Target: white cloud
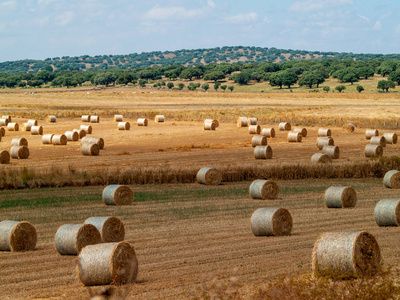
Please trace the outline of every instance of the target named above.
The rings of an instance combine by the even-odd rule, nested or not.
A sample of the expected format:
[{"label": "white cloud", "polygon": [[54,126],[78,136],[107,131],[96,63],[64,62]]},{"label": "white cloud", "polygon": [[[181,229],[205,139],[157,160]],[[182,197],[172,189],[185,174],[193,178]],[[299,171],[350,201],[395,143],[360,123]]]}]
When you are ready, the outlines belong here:
[{"label": "white cloud", "polygon": [[41,5],[47,6],[48,5],[54,2],[56,2],[56,0],[38,0],[38,4]]},{"label": "white cloud", "polygon": [[64,12],[55,16],[55,25],[59,26],[63,26],[67,25],[72,22],[75,17],[75,13],[71,11],[67,11],[65,12]]},{"label": "white cloud", "polygon": [[370,19],[369,18],[365,16],[359,15],[358,17],[366,21],[368,22],[366,23],[370,23]]},{"label": "white cloud", "polygon": [[233,24],[238,23],[246,23],[253,22],[258,20],[258,14],[253,12],[250,12],[252,13],[233,15],[224,15],[223,18],[223,22],[225,23],[229,23]]},{"label": "white cloud", "polygon": [[162,7],[158,5],[154,6],[154,7],[144,14],[143,19],[146,20],[162,21],[169,20],[178,20],[191,19],[195,18],[202,17],[211,9],[215,8],[215,4],[212,0],[208,0],[206,6],[196,9],[188,9],[182,6]]},{"label": "white cloud", "polygon": [[382,24],[380,20],[379,20],[374,24],[373,28],[374,30],[378,30],[378,31],[382,28]]},{"label": "white cloud", "polygon": [[354,4],[354,0],[338,0],[334,1],[330,0],[307,0],[305,1],[297,1],[292,4],[289,8],[289,11],[298,12],[307,12],[319,10],[324,9],[328,9],[336,7],[345,6]]}]

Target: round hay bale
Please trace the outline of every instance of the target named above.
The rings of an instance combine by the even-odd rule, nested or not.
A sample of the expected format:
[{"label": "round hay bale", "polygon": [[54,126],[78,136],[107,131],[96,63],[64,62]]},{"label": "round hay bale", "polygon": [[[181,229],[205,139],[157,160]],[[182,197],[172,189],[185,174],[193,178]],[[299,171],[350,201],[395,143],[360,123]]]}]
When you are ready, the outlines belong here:
[{"label": "round hay bale", "polygon": [[100,117],[96,115],[92,115],[91,117],[90,115],[90,123],[100,123]]},{"label": "round hay bale", "polygon": [[275,132],[274,128],[263,128],[261,132],[261,135],[268,137],[266,138],[271,137],[271,138],[275,137]]},{"label": "round hay bale", "polygon": [[279,193],[279,186],[274,181],[270,180],[254,180],[250,186],[249,190],[249,194],[252,199],[275,199],[278,197]]},{"label": "round hay bale", "polygon": [[319,150],[322,150],[324,146],[334,146],[334,142],[333,138],[329,137],[318,137],[317,140],[317,146]]},{"label": "round hay bale", "polygon": [[218,120],[212,119],[205,119],[204,124],[209,123],[214,123],[215,127],[215,128],[219,127],[219,123]]},{"label": "round hay bale", "polygon": [[0,251],[27,251],[32,250],[35,248],[37,241],[37,233],[35,227],[28,222],[24,221],[20,222],[10,220],[0,221]]},{"label": "round hay bale", "polygon": [[254,153],[255,159],[271,159],[272,157],[272,148],[268,145],[264,146],[256,146],[254,149]]},{"label": "round hay bale", "polygon": [[400,172],[397,170],[389,170],[385,175],[383,179],[384,186],[388,188],[397,189],[399,189],[400,187]]},{"label": "round hay bale", "polygon": [[123,224],[118,217],[91,217],[85,220],[84,224],[90,224],[95,226],[99,230],[101,237],[103,243],[115,242],[119,242],[124,240],[125,236],[125,229]]},{"label": "round hay bale", "polygon": [[82,138],[81,141],[82,144],[87,143],[95,143],[99,146],[100,150],[104,149],[104,142],[103,138],[95,137],[88,137],[86,136]]},{"label": "round hay bale", "polygon": [[204,130],[215,130],[216,126],[215,127],[215,123],[209,122],[208,123],[204,123]]},{"label": "round hay bale", "polygon": [[67,141],[77,141],[79,140],[79,136],[78,132],[74,131],[66,131],[64,135],[67,137]]},{"label": "round hay bale", "polygon": [[148,126],[148,122],[147,118],[139,118],[138,120],[137,118],[137,122],[138,126]]},{"label": "round hay bale", "polygon": [[90,125],[80,125],[80,129],[85,131],[87,135],[88,134],[92,134],[92,126]]},{"label": "round hay bale", "polygon": [[321,153],[315,153],[311,158],[311,163],[332,163],[332,159],[329,155]]},{"label": "round hay bale", "polygon": [[31,131],[31,129],[33,125],[30,123],[23,123],[21,127],[21,130],[24,131]]},{"label": "round hay bale", "polygon": [[155,122],[157,123],[161,123],[165,122],[165,118],[164,115],[156,115],[155,118]]},{"label": "round hay bale", "polygon": [[353,187],[347,186],[330,186],[325,192],[324,199],[325,197],[325,203],[328,208],[344,208],[355,207],[357,200],[357,194]]},{"label": "round hay bale", "polygon": [[261,136],[253,136],[252,139],[251,144],[252,142],[252,147],[261,146],[266,146],[268,144],[267,139],[267,137],[265,136],[259,135]]},{"label": "round hay bale", "polygon": [[385,133],[384,135],[383,133],[383,137],[385,138],[387,144],[397,144],[397,142],[398,138],[396,133]]},{"label": "round hay bale", "polygon": [[107,205],[128,205],[133,203],[134,197],[133,192],[129,186],[123,185],[108,185],[103,189],[102,198],[103,202]]},{"label": "round hay bale", "polygon": [[291,129],[291,124],[287,122],[283,122],[279,123],[279,130],[282,131],[290,131]]},{"label": "round hay bale", "polygon": [[123,122],[123,115],[114,115],[114,121],[117,122]]},{"label": "round hay bale", "polygon": [[198,183],[208,185],[218,185],[221,183],[222,179],[222,174],[216,169],[208,167],[202,167],[197,173],[196,178]]},{"label": "round hay bale", "polygon": [[381,157],[383,154],[383,148],[381,145],[375,144],[367,144],[365,148],[365,156],[368,157]]},{"label": "round hay bale", "polygon": [[382,136],[372,136],[370,140],[370,144],[381,145],[379,146],[385,147],[386,145],[386,141],[384,137]]},{"label": "round hay bale", "polygon": [[331,146],[327,145],[323,147],[322,152],[323,154],[327,154],[328,155],[333,159],[339,159],[340,151],[338,146]]},{"label": "round hay bale", "polygon": [[302,140],[302,134],[299,132],[295,132],[292,131],[288,132],[288,142],[301,142]]},{"label": "round hay bale", "polygon": [[355,131],[355,125],[351,123],[349,123],[344,125],[343,125],[342,129],[348,132],[350,132],[350,133]]},{"label": "round hay bale", "polygon": [[318,131],[318,137],[330,137],[331,135],[331,130],[329,129],[323,128],[319,128]]},{"label": "round hay bale", "polygon": [[371,139],[371,137],[375,136],[379,136],[379,131],[375,129],[367,129],[365,133],[366,139],[369,139],[367,140]]},{"label": "round hay bale", "polygon": [[56,233],[55,240],[56,248],[59,254],[64,255],[78,255],[85,246],[90,245],[97,244],[101,243],[101,236],[99,231],[94,225],[88,224],[66,224],[59,227]]},{"label": "round hay bale", "polygon": [[58,135],[53,135],[52,140],[52,144],[55,145],[67,145],[68,140],[66,136],[64,134],[60,134]]},{"label": "round hay bale", "polygon": [[28,147],[28,143],[27,139],[22,137],[23,138],[13,138],[11,141],[11,145],[14,146],[24,146]]},{"label": "round hay bale", "polygon": [[350,277],[370,276],[375,274],[379,270],[381,262],[381,257],[380,248],[374,236],[365,231],[348,231],[346,232],[328,232],[321,235],[316,242],[313,249],[312,258],[312,267],[314,276],[324,276],[345,278]]},{"label": "round hay bale", "polygon": [[2,137],[5,136],[5,131],[4,127],[0,127],[0,134]]},{"label": "round hay bale", "polygon": [[248,124],[251,125],[257,125],[258,120],[259,119],[254,117],[252,118],[248,118]]},{"label": "round hay bale", "polygon": [[306,128],[299,127],[295,127],[293,131],[294,132],[300,132],[302,136],[302,137],[306,137],[307,136],[307,132],[308,133]]},{"label": "round hay bale", "polygon": [[29,156],[29,151],[28,147],[24,146],[12,146],[10,150],[10,154],[11,158],[16,159],[27,159]]},{"label": "round hay bale", "polygon": [[261,129],[260,125],[249,125],[248,130],[249,130],[249,134],[260,134],[261,130]]},{"label": "round hay bale", "polygon": [[79,256],[77,269],[80,281],[86,286],[101,285],[109,285],[111,284],[120,285],[134,282],[138,273],[138,262],[134,248],[132,245],[126,242],[121,242],[117,243],[108,243],[86,246],[81,252]]},{"label": "round hay bale", "polygon": [[19,127],[18,123],[8,123],[7,127],[8,131],[19,131]]},{"label": "round hay bale", "polygon": [[382,227],[383,226],[399,226],[400,222],[400,199],[383,199],[378,202],[375,207],[374,212],[375,220],[378,226]]},{"label": "round hay bale", "polygon": [[38,125],[38,121],[36,120],[30,119],[32,120],[28,120],[27,123],[31,124],[33,126],[37,126]]},{"label": "round hay bale", "polygon": [[81,139],[86,136],[86,131],[82,129],[74,129],[71,131],[76,132],[77,132],[79,140],[80,139]]},{"label": "round hay bale", "polygon": [[0,121],[0,125],[3,126],[7,126],[9,122],[8,117],[7,119],[3,118],[1,118]]},{"label": "round hay bale", "polygon": [[56,123],[56,116],[54,115],[49,115],[48,117],[47,115],[46,121],[49,123]]},{"label": "round hay bale", "polygon": [[118,130],[130,130],[130,123],[128,122],[119,122],[118,125]]},{"label": "round hay bale", "polygon": [[237,120],[237,127],[247,127],[248,125],[248,121],[247,117],[238,117]]},{"label": "round hay bale", "polygon": [[81,117],[81,121],[84,122],[90,122],[90,117],[92,116],[88,115],[82,115]]},{"label": "round hay bale", "polygon": [[41,126],[32,126],[31,129],[31,134],[34,135],[43,135],[43,127]]},{"label": "round hay bale", "polygon": [[81,150],[83,155],[92,156],[98,156],[100,152],[100,148],[99,148],[98,144],[94,143],[83,143],[81,147]]},{"label": "round hay bale", "polygon": [[9,122],[7,123],[12,122],[11,116],[9,115],[2,115],[1,119],[5,119]]},{"label": "round hay bale", "polygon": [[252,214],[251,219],[251,227],[252,231],[255,236],[277,236],[290,235],[292,230],[293,222],[292,218],[288,210],[284,208],[259,208]]},{"label": "round hay bale", "polygon": [[8,164],[10,161],[10,155],[8,151],[4,150],[0,150],[0,164]]},{"label": "round hay bale", "polygon": [[52,144],[52,139],[54,135],[55,134],[46,134],[42,136],[42,144]]}]

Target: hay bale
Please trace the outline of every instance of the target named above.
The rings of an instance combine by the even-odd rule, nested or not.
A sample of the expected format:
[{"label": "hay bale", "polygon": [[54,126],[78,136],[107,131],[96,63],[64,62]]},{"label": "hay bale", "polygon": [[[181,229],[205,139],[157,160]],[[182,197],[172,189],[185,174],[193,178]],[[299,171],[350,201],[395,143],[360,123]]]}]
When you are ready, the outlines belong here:
[{"label": "hay bale", "polygon": [[74,129],[71,131],[76,132],[77,132],[79,140],[80,139],[81,139],[86,136],[86,131],[82,129]]},{"label": "hay bale", "polygon": [[5,135],[5,131],[4,127],[0,127],[0,134],[3,138]]},{"label": "hay bale", "polygon": [[92,115],[91,117],[90,115],[90,123],[100,123],[100,117],[96,115]]},{"label": "hay bale", "polygon": [[383,133],[383,137],[385,138],[387,144],[397,144],[397,142],[398,138],[396,133],[385,133],[384,135]]},{"label": "hay bale", "polygon": [[375,136],[379,136],[379,131],[375,129],[367,129],[365,133],[366,139],[369,139],[367,140],[371,139],[371,137]]},{"label": "hay bale", "polygon": [[218,185],[221,183],[222,179],[222,174],[216,169],[208,167],[202,167],[197,173],[196,178],[198,183],[208,185]]},{"label": "hay bale", "polygon": [[264,146],[256,146],[254,149],[254,153],[255,159],[271,159],[272,157],[272,148],[268,145]]},{"label": "hay bale", "polygon": [[156,115],[155,118],[155,122],[157,123],[161,123],[165,122],[165,118],[164,115]]},{"label": "hay bale", "polygon": [[19,127],[18,123],[8,123],[7,128],[8,131],[19,131]]},{"label": "hay bale", "polygon": [[277,236],[290,235],[292,230],[293,221],[291,216],[288,210],[284,208],[259,208],[252,214],[251,219],[251,227],[252,231],[255,236]]},{"label": "hay bale", "polygon": [[324,146],[334,146],[334,142],[333,138],[329,137],[318,137],[317,140],[317,146],[319,150],[322,150]]},{"label": "hay bale", "polygon": [[23,138],[13,138],[11,141],[11,145],[14,146],[24,146],[28,147],[28,143],[27,139],[22,137]]},{"label": "hay bale", "polygon": [[370,144],[381,145],[379,146],[385,147],[386,145],[386,139],[382,136],[374,136],[370,138]]},{"label": "hay bale", "polygon": [[332,163],[332,159],[329,155],[321,153],[315,153],[311,158],[311,163]]},{"label": "hay bale", "polygon": [[338,146],[333,146],[327,145],[323,147],[322,152],[323,154],[327,154],[328,155],[333,159],[339,159],[340,151]]},{"label": "hay bale", "polygon": [[32,250],[35,248],[37,241],[37,233],[35,227],[28,222],[24,221],[20,222],[10,220],[0,221],[0,251],[27,251]]},{"label": "hay bale", "polygon": [[237,127],[248,127],[248,121],[247,117],[238,117],[237,120]]},{"label": "hay bale", "polygon": [[343,125],[342,129],[348,132],[350,132],[350,133],[355,131],[355,125],[351,123],[349,123],[344,125]]},{"label": "hay bale", "polygon": [[107,205],[128,205],[133,203],[134,197],[133,192],[130,187],[129,187],[125,185],[108,185],[103,189],[102,198],[103,202]]},{"label": "hay bale", "polygon": [[23,123],[21,127],[21,130],[24,131],[31,131],[31,129],[33,125],[30,123]]},{"label": "hay bale", "polygon": [[81,121],[84,122],[90,122],[90,120],[91,116],[89,115],[82,115],[81,117]]},{"label": "hay bale", "polygon": [[400,199],[383,199],[378,202],[375,207],[374,212],[375,220],[378,226],[399,226],[400,222]]},{"label": "hay bale", "polygon": [[34,135],[43,135],[43,127],[41,126],[32,126],[31,129],[31,134]]},{"label": "hay bale", "polygon": [[306,137],[308,132],[307,133],[307,129],[302,127],[295,127],[293,130],[293,132],[300,132],[302,136],[302,137]]},{"label": "hay bale", "polygon": [[46,134],[42,136],[42,144],[52,144],[52,139],[54,135],[55,134]]},{"label": "hay bale", "polygon": [[114,122],[123,122],[123,115],[114,115]]},{"label": "hay bale", "polygon": [[322,234],[315,243],[312,255],[312,267],[314,276],[324,276],[345,278],[350,277],[370,276],[375,274],[379,270],[381,262],[381,255],[379,246],[374,236],[365,231],[349,231],[345,232],[330,232]]},{"label": "hay bale", "polygon": [[125,229],[123,223],[116,217],[91,217],[85,220],[84,224],[90,224],[95,226],[99,231],[101,235],[101,239],[103,243],[115,242],[119,242],[124,240],[125,236]]},{"label": "hay bale", "polygon": [[85,246],[90,245],[97,244],[101,243],[101,236],[99,231],[94,225],[88,224],[66,224],[59,227],[56,233],[55,240],[56,248],[59,254],[64,255],[78,255]]},{"label": "hay bale", "polygon": [[279,123],[279,130],[282,131],[290,131],[291,129],[291,124],[287,122],[283,122]]},{"label": "hay bale", "polygon": [[52,144],[55,145],[67,145],[68,139],[67,141],[67,137],[63,134],[58,134],[60,135],[53,135],[52,140]]},{"label": "hay bale", "polygon": [[128,122],[119,122],[118,125],[118,130],[130,130],[130,123]]},{"label": "hay bale", "polygon": [[326,190],[324,195],[325,201],[326,206],[329,208],[344,208],[353,207],[356,205],[357,199],[357,194],[353,187],[347,186],[331,186]]},{"label": "hay bale", "polygon": [[10,154],[11,158],[16,159],[27,159],[29,156],[29,151],[28,147],[24,146],[12,146],[10,150]]},{"label": "hay bale", "polygon": [[64,135],[67,137],[67,141],[77,141],[79,140],[79,136],[78,132],[74,131],[66,131]]},{"label": "hay bale", "polygon": [[7,119],[3,118],[1,118],[0,121],[0,125],[3,126],[7,126],[9,122],[8,117]]},{"label": "hay bale", "polygon": [[104,142],[103,138],[95,137],[88,137],[86,136],[82,138],[81,141],[82,144],[87,143],[95,143],[99,146],[100,150],[104,149]]},{"label": "hay bale", "polygon": [[383,154],[383,148],[381,145],[373,144],[367,144],[365,148],[365,156],[368,157],[381,157]]},{"label": "hay bale", "polygon": [[323,128],[319,128],[318,131],[318,137],[330,137],[331,135],[331,130],[329,129]]},{"label": "hay bale", "polygon": [[56,116],[54,115],[48,115],[46,119],[46,122],[51,123],[56,123]]},{"label": "hay bale", "polygon": [[252,118],[248,118],[248,124],[251,125],[257,125],[258,120],[259,119],[254,117]]},{"label": "hay bale", "polygon": [[1,119],[5,119],[9,122],[7,123],[12,122],[11,116],[9,115],[2,115]]},{"label": "hay bale", "polygon": [[288,142],[301,142],[302,140],[302,134],[299,132],[295,132],[292,131],[288,132]]},{"label": "hay bale", "polygon": [[399,189],[400,187],[400,172],[397,170],[389,170],[385,175],[383,179],[384,186],[388,188],[397,189]]},{"label": "hay bale", "polygon": [[261,129],[260,125],[249,125],[248,130],[249,130],[249,134],[260,134],[261,130]]},{"label": "hay bale", "polygon": [[4,150],[0,150],[0,164],[8,164],[10,161],[10,155],[8,151]]},{"label": "hay bale", "polygon": [[268,137],[266,138],[271,137],[271,138],[275,137],[275,132],[274,128],[263,128],[261,132],[261,135]]},{"label": "hay bale", "polygon": [[207,123],[214,123],[215,127],[215,128],[219,127],[219,123],[218,120],[212,119],[205,119],[204,124],[205,125]]},{"label": "hay bale", "polygon": [[204,123],[204,130],[215,130],[216,126],[215,127],[215,123],[209,122],[208,123]]},{"label": "hay bale", "polygon": [[117,243],[107,243],[94,245],[90,245],[84,248],[79,256],[77,269],[80,281],[86,286],[99,285],[108,285],[112,284],[119,285],[130,283],[135,281],[138,273],[138,262],[135,251],[133,246],[127,242],[121,242]]},{"label": "hay bale", "polygon": [[80,125],[80,129],[85,131],[87,135],[88,134],[92,134],[92,126],[90,125]]},{"label": "hay bale", "polygon": [[81,150],[83,155],[92,156],[98,156],[100,152],[100,148],[99,148],[98,144],[94,143],[83,143],[81,146]]},{"label": "hay bale", "polygon": [[253,136],[252,139],[251,144],[252,142],[252,147],[261,146],[266,146],[268,144],[267,139],[267,137],[265,136],[259,135],[261,136]]},{"label": "hay bale", "polygon": [[254,180],[250,186],[249,190],[249,194],[252,199],[275,199],[278,197],[279,193],[279,186],[274,181],[270,180]]},{"label": "hay bale", "polygon": [[148,119],[146,118],[140,118],[136,120],[138,121],[137,122],[138,126],[148,126]]},{"label": "hay bale", "polygon": [[38,126],[38,121],[33,119],[31,119],[26,122],[30,124],[33,126]]}]

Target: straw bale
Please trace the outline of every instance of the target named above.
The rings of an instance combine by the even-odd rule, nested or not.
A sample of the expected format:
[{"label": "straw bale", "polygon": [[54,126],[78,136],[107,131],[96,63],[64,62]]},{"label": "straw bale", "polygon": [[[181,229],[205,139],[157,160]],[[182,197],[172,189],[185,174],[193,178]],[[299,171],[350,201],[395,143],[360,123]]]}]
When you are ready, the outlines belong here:
[{"label": "straw bale", "polygon": [[208,167],[202,167],[198,172],[196,176],[197,180],[198,183],[208,185],[218,185],[220,184],[222,180],[222,176],[221,172],[216,169]]},{"label": "straw bale", "polygon": [[376,129],[367,129],[365,133],[366,139],[369,139],[367,140],[371,139],[371,137],[375,136],[379,136],[379,131]]},{"label": "straw bale", "polygon": [[78,138],[81,139],[86,136],[86,131],[83,129],[74,129],[71,131],[79,133],[78,134]]},{"label": "straw bale", "polygon": [[379,146],[385,147],[386,145],[386,139],[382,136],[372,136],[370,140],[370,144],[381,145]]},{"label": "straw bale", "polygon": [[103,189],[102,198],[103,202],[107,205],[128,205],[133,203],[134,197],[133,192],[129,186],[123,185],[108,185]]},{"label": "straw bale", "polygon": [[279,186],[274,181],[270,180],[254,180],[250,186],[249,190],[249,194],[252,199],[275,199],[278,197],[279,193]]},{"label": "straw bale", "polygon": [[332,159],[329,155],[321,153],[315,153],[311,158],[311,162],[314,163],[332,163]]},{"label": "straw bale", "polygon": [[355,125],[351,123],[349,123],[344,125],[343,125],[342,129],[348,132],[350,132],[350,133],[355,131]]},{"label": "straw bale", "polygon": [[0,134],[3,138],[5,135],[5,131],[4,127],[1,127],[0,125]]},{"label": "straw bale", "polygon": [[9,124],[10,121],[11,123],[12,121],[11,116],[9,115],[2,115],[1,119],[7,119]]},{"label": "straw bale", "polygon": [[365,156],[368,157],[381,157],[383,154],[383,148],[381,145],[375,144],[367,144],[365,148]]},{"label": "straw bale", "polygon": [[365,231],[348,231],[346,232],[328,232],[321,235],[316,242],[313,249],[312,258],[312,267],[314,276],[324,276],[344,278],[353,277],[370,276],[375,275],[380,268],[381,262],[381,257],[380,248],[374,236]]},{"label": "straw bale", "polygon": [[334,142],[333,138],[329,137],[318,137],[317,140],[317,146],[319,150],[322,150],[324,146],[328,145],[329,146],[334,146]]},{"label": "straw bale", "polygon": [[0,164],[8,164],[10,161],[10,155],[8,151],[4,150],[0,150]]},{"label": "straw bale", "polygon": [[0,125],[3,126],[7,126],[9,122],[8,117],[7,119],[3,118],[1,118],[0,121]]},{"label": "straw bale", "polygon": [[33,119],[31,119],[26,122],[30,124],[33,126],[37,126],[38,125],[38,121]]},{"label": "straw bale", "polygon": [[83,155],[92,156],[98,156],[100,152],[100,148],[99,148],[98,144],[94,143],[83,143],[81,146],[81,150]]},{"label": "straw bale", "polygon": [[82,115],[81,117],[81,121],[84,122],[90,122],[90,120],[91,116],[89,115]]},{"label": "straw bale", "polygon": [[52,140],[52,144],[55,145],[67,145],[68,139],[67,141],[67,137],[63,134],[59,134],[57,135],[53,135]]},{"label": "straw bale", "polygon": [[291,129],[291,124],[287,122],[283,122],[279,123],[279,130],[282,131],[290,131]]},{"label": "straw bale", "polygon": [[88,245],[92,245],[101,243],[101,236],[99,231],[94,225],[88,224],[66,224],[59,227],[56,233],[55,240],[56,248],[59,254],[64,255],[75,255],[79,254],[84,247]]},{"label": "straw bale", "polygon": [[329,208],[344,208],[355,207],[357,200],[357,194],[354,188],[353,188],[349,186],[331,186],[326,190],[324,195],[325,201],[326,206]]},{"label": "straw bale", "polygon": [[268,145],[264,146],[256,146],[254,149],[254,153],[255,159],[271,159],[272,157],[272,148]]},{"label": "straw bale", "polygon": [[205,119],[204,124],[209,123],[214,123],[215,127],[215,128],[219,127],[219,123],[218,120],[212,119]]},{"label": "straw bale", "polygon": [[28,222],[24,221],[20,222],[10,220],[0,221],[0,251],[27,251],[32,250],[35,248],[37,241],[37,234],[36,230],[34,226]]},{"label": "straw bale", "polygon": [[138,126],[148,126],[148,119],[146,118],[140,118],[136,120],[138,121],[137,122]]},{"label": "straw bale", "polygon": [[396,133],[385,133],[384,135],[383,133],[383,137],[385,138],[387,144],[397,144],[397,142],[398,138]]},{"label": "straw bale", "polygon": [[28,147],[28,143],[27,139],[22,137],[23,138],[13,138],[11,141],[11,145],[14,146],[24,146]]},{"label": "straw bale", "polygon": [[114,121],[117,122],[123,122],[123,115],[114,115]]},{"label": "straw bale", "polygon": [[31,131],[31,129],[33,125],[30,123],[23,123],[21,127],[21,130],[24,131]]},{"label": "straw bale", "polygon": [[383,179],[384,186],[388,188],[396,189],[400,189],[400,172],[397,170],[389,170],[385,175]]},{"label": "straw bale", "polygon": [[29,151],[28,147],[24,146],[12,146],[10,150],[10,154],[11,158],[16,159],[27,159],[29,156]]},{"label": "straw bale", "polygon": [[80,125],[80,129],[85,131],[87,135],[88,134],[91,134],[92,132],[92,126],[90,125]]},{"label": "straw bale", "polygon": [[260,125],[249,125],[248,130],[249,130],[249,134],[259,134],[261,133],[261,129]]},{"label": "straw bale", "polygon": [[118,130],[130,130],[130,123],[128,122],[119,122],[118,125]]},{"label": "straw bale", "polygon": [[252,231],[255,236],[277,236],[290,235],[292,230],[293,222],[292,218],[288,210],[284,208],[259,208],[252,214],[251,219],[251,227]]},{"label": "straw bale", "polygon": [[155,118],[155,122],[157,123],[161,123],[165,122],[165,118],[164,115],[156,115]]},{"label": "straw bale", "polygon": [[46,134],[42,136],[42,144],[52,144],[52,139],[54,135],[55,134]]},{"label": "straw bale", "polygon": [[113,216],[111,217],[105,217],[99,216],[101,217],[91,217],[85,220],[84,224],[90,224],[95,226],[99,230],[101,237],[103,243],[115,242],[119,242],[124,240],[125,236],[125,230],[124,225],[119,218]]},{"label": "straw bale", "polygon": [[301,142],[302,140],[302,134],[299,132],[295,132],[292,131],[288,132],[288,142]]},{"label": "straw bale", "polygon": [[251,125],[257,125],[258,120],[259,119],[254,117],[252,118],[248,118],[248,124]]},{"label": "straw bale", "polygon": [[331,135],[331,130],[326,128],[319,128],[318,131],[318,137],[330,137]]},{"label": "straw bale", "polygon": [[267,137],[265,136],[259,135],[257,136],[253,136],[252,139],[252,147],[261,146],[266,146],[268,144],[267,139]]},{"label": "straw bale", "polygon": [[103,138],[95,137],[90,137],[86,136],[82,138],[81,141],[82,144],[87,143],[95,143],[99,146],[100,150],[104,149],[104,142]]},{"label": "straw bale", "polygon": [[300,132],[302,136],[302,137],[306,137],[308,132],[307,133],[307,129],[303,127],[296,127],[292,130],[295,132]]},{"label": "straw bale", "polygon": [[272,137],[271,138],[275,137],[275,132],[274,128],[263,128],[261,132],[261,135],[268,137]]},{"label": "straw bale", "polygon": [[19,127],[18,123],[8,123],[7,127],[8,131],[19,131]]},{"label": "straw bale", "polygon": [[31,129],[31,134],[34,135],[43,135],[43,127],[41,126],[32,126]]},{"label": "straw bale", "polygon": [[248,127],[248,121],[247,117],[238,117],[237,120],[237,127]]},{"label": "straw bale", "polygon": [[107,243],[94,245],[90,245],[84,248],[78,258],[78,267],[77,269],[80,281],[86,286],[101,285],[109,285],[111,284],[120,285],[134,282],[138,273],[138,262],[135,251],[133,246],[127,242],[121,242],[117,243]]},{"label": "straw bale", "polygon": [[90,123],[100,123],[100,117],[96,115],[92,115],[91,117],[90,115]]},{"label": "straw bale", "polygon": [[216,126],[215,127],[215,123],[209,122],[208,123],[204,123],[204,130],[215,130]]},{"label": "straw bale", "polygon": [[46,122],[51,123],[56,123],[56,116],[54,115],[48,115],[46,119]]},{"label": "straw bale", "polygon": [[340,151],[338,146],[331,146],[327,145],[323,147],[322,152],[323,154],[327,154],[328,155],[333,159],[339,159]]},{"label": "straw bale", "polygon": [[400,199],[383,199],[378,202],[375,207],[374,212],[375,220],[378,226],[399,226],[400,224]]},{"label": "straw bale", "polygon": [[78,132],[74,131],[67,131],[63,134],[67,137],[67,141],[77,141],[79,140],[79,136]]}]

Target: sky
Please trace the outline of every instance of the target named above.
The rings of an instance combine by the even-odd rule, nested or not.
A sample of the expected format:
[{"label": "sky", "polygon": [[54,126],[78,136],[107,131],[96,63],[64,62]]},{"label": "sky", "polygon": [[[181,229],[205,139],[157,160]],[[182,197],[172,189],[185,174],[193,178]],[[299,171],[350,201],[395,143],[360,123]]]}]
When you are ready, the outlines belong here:
[{"label": "sky", "polygon": [[400,53],[400,20],[397,16],[400,10],[400,1],[395,0],[222,0],[50,0],[0,0],[0,62],[28,59],[41,59],[68,56],[122,55],[126,54],[156,51],[172,51],[184,49],[210,48],[228,46],[250,46],[296,50],[386,54]]}]

